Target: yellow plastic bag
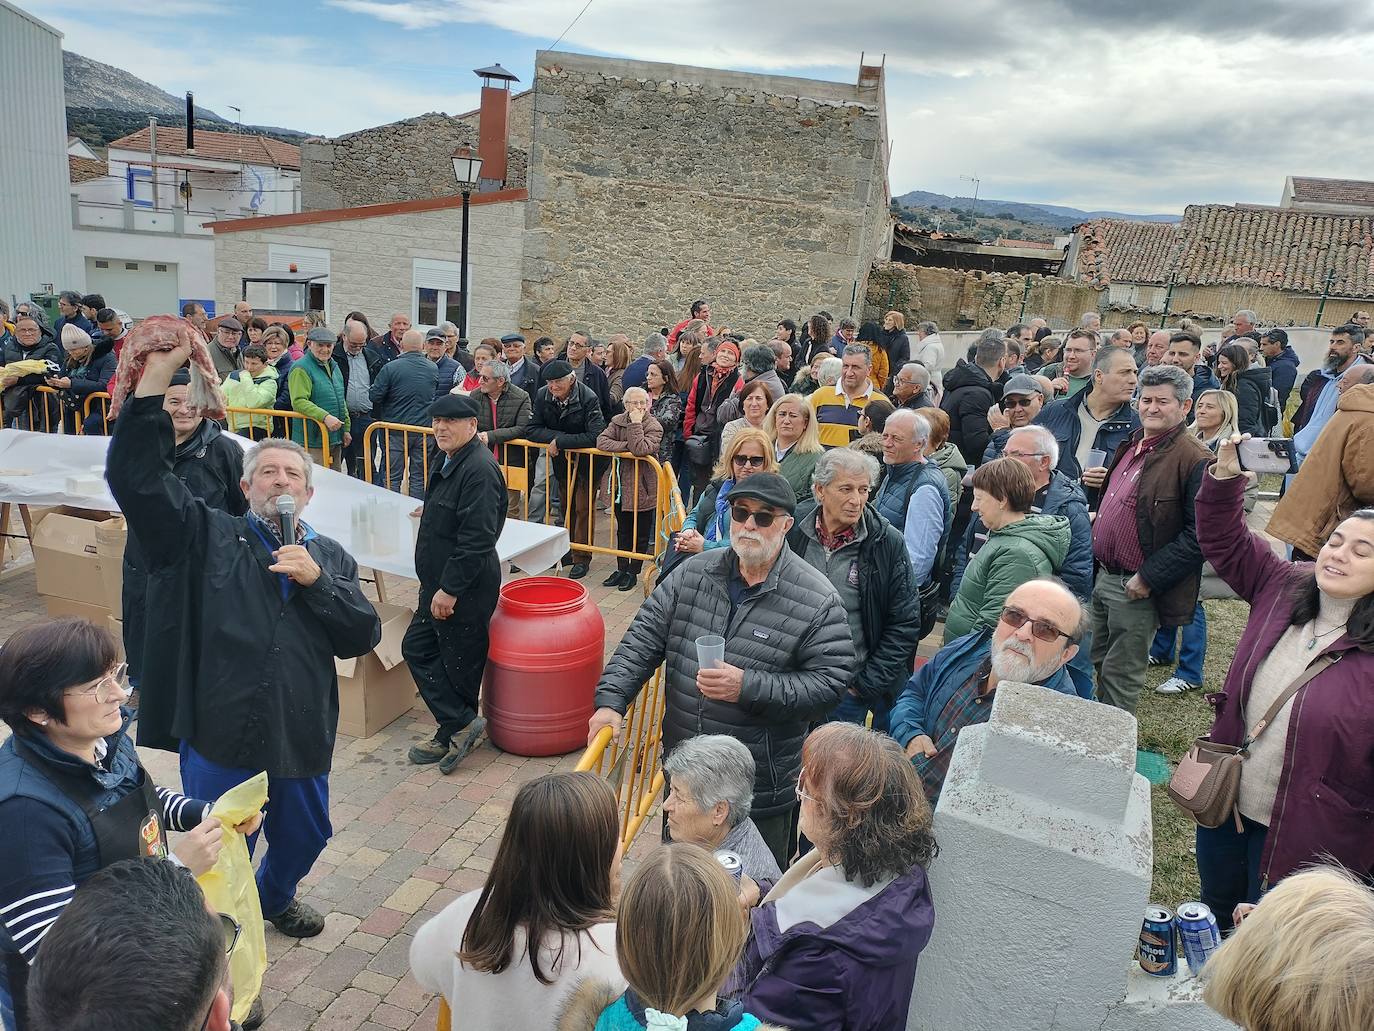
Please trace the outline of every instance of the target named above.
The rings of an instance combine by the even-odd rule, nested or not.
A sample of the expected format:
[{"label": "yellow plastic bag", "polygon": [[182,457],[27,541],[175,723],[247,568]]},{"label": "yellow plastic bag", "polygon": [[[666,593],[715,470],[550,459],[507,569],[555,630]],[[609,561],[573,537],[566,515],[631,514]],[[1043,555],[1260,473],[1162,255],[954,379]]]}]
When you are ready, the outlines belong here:
[{"label": "yellow plastic bag", "polygon": [[212,909],[232,916],[241,926],[241,934],[230,958],[230,972],[234,990],[233,1019],[240,1022],[246,1018],[254,1000],[258,997],[267,963],[264,926],[257,887],[244,835],[234,830],[235,826],[249,819],[262,808],[268,797],[268,774],[264,771],[226,792],[214,803],[210,815],[219,819],[223,829],[222,847],[215,866],[197,879]]}]

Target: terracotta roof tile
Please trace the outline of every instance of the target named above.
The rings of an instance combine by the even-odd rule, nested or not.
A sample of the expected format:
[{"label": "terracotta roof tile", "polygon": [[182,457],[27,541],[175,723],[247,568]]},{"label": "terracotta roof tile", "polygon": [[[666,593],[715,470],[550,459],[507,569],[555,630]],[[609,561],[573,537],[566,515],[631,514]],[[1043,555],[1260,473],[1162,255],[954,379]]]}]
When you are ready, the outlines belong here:
[{"label": "terracotta roof tile", "polygon": [[[299,147],[266,136],[212,131],[197,129],[195,133],[195,153],[191,154],[186,151],[184,128],[169,127],[170,131],[161,132],[158,138],[158,155],[190,157],[211,160],[238,162],[296,170],[300,170],[300,154]],[[110,143],[108,147],[148,153],[150,147],[149,130],[145,128]]]},{"label": "terracotta roof tile", "polygon": [[1353,205],[1374,208],[1374,182],[1367,181],[1293,176],[1292,180],[1293,188],[1293,200],[1298,203],[1317,204]]},{"label": "terracotta roof tile", "polygon": [[102,160],[95,160],[77,156],[69,155],[69,182],[75,184],[96,180],[108,174],[107,164]]},{"label": "terracotta roof tile", "polygon": [[1104,286],[1112,282],[1165,284],[1175,277],[1179,284],[1263,286],[1285,291],[1318,294],[1324,290],[1328,273],[1332,274],[1331,293],[1352,298],[1374,297],[1374,217],[1313,212],[1254,205],[1189,205],[1178,225],[1102,220],[1078,225],[1079,253],[1076,272],[1079,281]]}]

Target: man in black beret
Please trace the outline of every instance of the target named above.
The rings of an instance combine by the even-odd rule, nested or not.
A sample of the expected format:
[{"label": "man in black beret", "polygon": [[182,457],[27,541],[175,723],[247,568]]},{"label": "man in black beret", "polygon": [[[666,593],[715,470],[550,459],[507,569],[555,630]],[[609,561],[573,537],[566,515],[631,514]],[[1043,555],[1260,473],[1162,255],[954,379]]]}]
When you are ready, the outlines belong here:
[{"label": "man in black beret", "polygon": [[492,452],[477,439],[478,403],[468,395],[444,394],[431,405],[431,421],[442,462],[432,461],[416,542],[415,565],[420,586],[417,609],[402,643],[402,653],[421,695],[439,725],[432,740],[416,743],[408,752],[409,761],[418,764],[438,763],[440,772],[447,775],[480,743],[487,723],[478,713],[479,693],[488,651],[488,624],[496,606],[502,578],[496,545],[506,519],[506,485]]}]

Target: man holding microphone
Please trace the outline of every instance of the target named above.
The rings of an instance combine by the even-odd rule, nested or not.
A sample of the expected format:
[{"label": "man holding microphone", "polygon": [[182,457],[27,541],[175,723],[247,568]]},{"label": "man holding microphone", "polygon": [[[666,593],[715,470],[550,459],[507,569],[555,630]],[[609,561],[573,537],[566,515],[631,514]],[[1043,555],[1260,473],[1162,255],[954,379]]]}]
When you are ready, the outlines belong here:
[{"label": "man holding microphone", "polygon": [[183,790],[197,797],[213,798],[264,769],[269,777],[269,801],[263,829],[270,847],[256,874],[263,914],[284,935],[309,938],[324,929],[323,916],[295,898],[296,888],[329,841],[328,777],[337,728],[338,696],[334,659],[363,656],[381,640],[380,619],[359,588],[356,561],[337,543],[293,518],[304,511],[312,495],[312,460],[301,445],[279,439],[263,440],[244,454],[242,488],[250,510],[241,517],[218,511],[193,496],[172,471],[174,428],[162,404],[173,374],[189,359],[189,345],[149,354],[138,386],[122,409],[107,457],[107,480],[154,577],[181,582],[184,607],[147,612],[149,626],[178,625],[186,643],[173,667],[146,674],[146,690],[174,700],[168,736],[138,743],[180,751]]}]

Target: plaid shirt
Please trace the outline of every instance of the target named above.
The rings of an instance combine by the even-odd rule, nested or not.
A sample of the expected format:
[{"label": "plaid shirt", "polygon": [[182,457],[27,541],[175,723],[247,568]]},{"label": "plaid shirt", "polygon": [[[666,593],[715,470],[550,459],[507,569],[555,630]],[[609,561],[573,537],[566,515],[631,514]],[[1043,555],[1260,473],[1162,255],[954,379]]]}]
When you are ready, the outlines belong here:
[{"label": "plaid shirt", "polygon": [[959,734],[964,727],[987,722],[996,691],[981,692],[991,673],[991,661],[985,659],[959,689],[955,691],[927,728],[929,734],[938,752],[931,758],[919,752],[912,760],[916,773],[921,777],[926,795],[932,807],[937,804]]},{"label": "plaid shirt", "polygon": [[857,524],[832,535],[824,527],[822,514],[818,512],[816,518],[815,527],[818,541],[830,555],[853,542],[857,535]]}]

